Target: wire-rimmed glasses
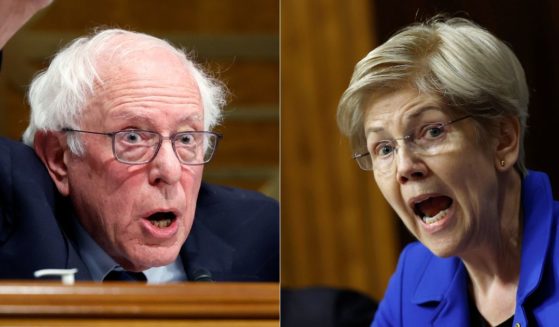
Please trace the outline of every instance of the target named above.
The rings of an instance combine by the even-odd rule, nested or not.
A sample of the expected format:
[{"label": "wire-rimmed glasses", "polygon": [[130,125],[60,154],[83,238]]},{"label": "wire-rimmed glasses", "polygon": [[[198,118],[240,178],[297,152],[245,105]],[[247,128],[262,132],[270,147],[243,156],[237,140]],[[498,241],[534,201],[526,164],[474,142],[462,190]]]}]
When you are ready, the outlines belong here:
[{"label": "wire-rimmed glasses", "polygon": [[412,129],[404,136],[399,138],[381,140],[372,144],[372,150],[360,153],[355,153],[352,158],[356,161],[361,169],[368,171],[384,171],[389,170],[392,165],[394,155],[398,150],[399,146],[397,141],[401,140],[408,145],[409,149],[418,155],[436,155],[442,152],[449,145],[447,127],[452,124],[463,120],[472,116],[467,115],[451,121],[425,124]]},{"label": "wire-rimmed glasses", "polygon": [[114,156],[119,162],[132,165],[146,164],[152,161],[156,156],[164,140],[170,140],[174,151],[177,157],[182,164],[191,165],[201,165],[209,162],[212,158],[219,141],[223,136],[218,133],[206,131],[195,131],[179,132],[166,137],[156,132],[134,129],[111,132],[98,132],[63,128],[62,131],[67,132],[75,132],[109,136],[112,140],[112,147]]}]

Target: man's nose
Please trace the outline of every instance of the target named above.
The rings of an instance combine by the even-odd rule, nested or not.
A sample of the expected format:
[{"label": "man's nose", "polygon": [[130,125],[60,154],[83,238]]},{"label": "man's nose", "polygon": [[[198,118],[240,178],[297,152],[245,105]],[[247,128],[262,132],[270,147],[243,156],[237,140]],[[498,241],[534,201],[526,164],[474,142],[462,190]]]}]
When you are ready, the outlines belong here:
[{"label": "man's nose", "polygon": [[179,181],[182,173],[182,166],[173,148],[171,140],[165,139],[164,138],[158,152],[153,160],[150,164],[149,177],[150,184],[157,184],[161,183],[166,184],[174,184]]}]

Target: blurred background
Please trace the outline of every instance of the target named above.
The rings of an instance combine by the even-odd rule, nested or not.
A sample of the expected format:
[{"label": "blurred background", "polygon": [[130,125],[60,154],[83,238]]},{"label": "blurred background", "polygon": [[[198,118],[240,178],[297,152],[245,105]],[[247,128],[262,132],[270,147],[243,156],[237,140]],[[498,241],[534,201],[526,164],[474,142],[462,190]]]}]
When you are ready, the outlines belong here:
[{"label": "blurred background", "polygon": [[57,0],[37,15],[9,41],[5,48],[0,83],[0,135],[15,139],[19,139],[28,122],[28,106],[25,99],[25,92],[34,74],[48,64],[55,51],[72,39],[89,33],[97,26],[119,27],[147,33],[166,39],[175,45],[193,51],[196,59],[212,74],[226,84],[231,94],[223,123],[216,130],[224,134],[215,157],[205,170],[205,180],[216,183],[241,187],[261,191],[275,198],[279,196],[279,0],[113,0],[86,1],[82,0]]},{"label": "blurred background", "polygon": [[351,159],[351,151],[346,140],[338,132],[335,117],[338,100],[348,84],[355,64],[371,50],[405,25],[428,18],[439,12],[470,18],[487,28],[510,45],[524,66],[531,93],[529,127],[527,134],[527,164],[530,169],[546,171],[551,176],[555,197],[559,199],[559,161],[557,128],[559,123],[559,42],[559,2],[552,0],[527,1],[519,0],[408,0],[402,1],[380,0],[281,0],[281,125],[282,281],[282,288],[295,288],[319,285],[357,290],[377,300],[382,298],[387,282],[395,267],[398,254],[411,237],[385,202],[375,185],[372,174],[361,171]]}]

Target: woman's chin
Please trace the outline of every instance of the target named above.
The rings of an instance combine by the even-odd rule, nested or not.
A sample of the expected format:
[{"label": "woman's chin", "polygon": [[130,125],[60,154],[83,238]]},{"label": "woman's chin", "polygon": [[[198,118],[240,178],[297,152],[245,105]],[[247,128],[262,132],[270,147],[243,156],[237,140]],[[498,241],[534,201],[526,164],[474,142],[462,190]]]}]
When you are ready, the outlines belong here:
[{"label": "woman's chin", "polygon": [[445,258],[457,255],[457,245],[451,240],[421,240],[421,244],[422,243],[435,255],[442,258]]}]

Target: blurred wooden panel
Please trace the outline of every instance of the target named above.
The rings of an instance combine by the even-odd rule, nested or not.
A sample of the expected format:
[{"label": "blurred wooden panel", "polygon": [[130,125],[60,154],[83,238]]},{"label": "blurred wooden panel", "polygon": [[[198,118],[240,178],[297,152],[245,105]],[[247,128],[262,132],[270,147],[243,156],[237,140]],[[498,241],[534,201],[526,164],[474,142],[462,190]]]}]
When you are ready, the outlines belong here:
[{"label": "blurred wooden panel", "polygon": [[100,0],[94,1],[72,0],[56,0],[48,10],[58,12],[57,20],[43,20],[37,23],[36,28],[50,30],[70,30],[85,26],[105,25],[144,30],[187,30],[195,32],[213,33],[262,32],[277,34],[279,26],[279,5],[278,0],[190,0],[186,1],[176,0]]},{"label": "blurred wooden panel", "polygon": [[[180,32],[174,31],[163,32],[159,31],[150,34],[167,40],[176,46],[193,53],[196,59],[205,65],[207,59],[213,59],[230,60],[224,64],[227,68],[232,65],[235,61],[251,59],[257,61],[271,61],[277,64],[279,55],[279,39],[277,34],[226,34],[220,35],[196,33],[189,31]],[[92,33],[93,29],[91,27],[82,31],[50,31],[31,29],[20,32],[10,42],[9,49],[21,51],[27,63],[32,63],[39,67],[45,66],[48,62],[49,56],[56,52],[60,47],[76,38]],[[143,29],[130,29],[145,32]],[[218,65],[217,70],[221,70]]]},{"label": "blurred wooden panel", "polygon": [[[24,102],[24,100],[20,91],[6,85],[0,81],[0,129],[2,135],[14,139],[20,139],[22,132],[28,124],[28,112]],[[1,110],[3,108],[12,108],[12,110]]]},{"label": "blurred wooden panel", "polygon": [[248,122],[230,121],[225,125],[216,129],[224,135],[224,139],[220,143],[213,164],[216,167],[223,167],[228,165],[241,167],[247,160],[254,165],[275,165],[279,160],[279,155],[277,150],[273,150],[267,151],[267,149],[276,149],[279,142],[279,136],[278,125],[276,121],[264,121]]},{"label": "blurred wooden panel", "polygon": [[[279,102],[279,65],[277,61],[249,61],[240,59],[233,59],[229,62],[220,61],[218,62],[213,61],[209,63],[210,70],[218,73],[219,79],[223,81],[230,89],[235,91],[230,100],[232,106],[239,104],[273,104]],[[276,90],[276,92],[270,92],[270,90]]]},{"label": "blurred wooden panel", "polygon": [[251,169],[242,168],[236,169],[229,167],[226,169],[205,169],[204,176],[205,181],[222,185],[234,185],[246,189],[258,190],[260,192],[273,198],[279,199],[279,176],[276,169],[264,167],[248,167]]},{"label": "blurred wooden panel", "polygon": [[116,282],[110,283],[78,282],[74,285],[62,285],[58,282],[32,281],[24,282],[5,282],[0,285],[0,325],[59,326],[108,325],[102,323],[106,319],[119,326],[132,324],[143,326],[153,325],[162,326],[178,326],[177,322],[191,326],[220,326],[273,326],[278,324],[279,312],[279,284],[268,283],[182,283],[163,285],[147,285],[139,283]]},{"label": "blurred wooden panel", "polygon": [[374,184],[372,175],[360,171],[351,159],[351,151],[346,141],[338,131],[335,118],[339,97],[347,86],[355,63],[372,49],[374,42],[371,27],[372,8],[367,0],[342,1],[338,0],[282,0],[282,42],[281,49],[282,67],[281,93],[282,105],[281,163],[282,235],[282,287],[299,287],[322,285],[357,289],[379,299],[382,295],[396,262],[395,218]]},{"label": "blurred wooden panel", "polygon": [[[28,122],[28,109],[24,95],[33,75],[48,64],[50,57],[62,46],[76,37],[89,33],[97,26],[116,26],[153,34],[168,40],[174,44],[192,51],[196,60],[226,84],[231,94],[230,103],[225,112],[225,118],[220,128],[226,135],[215,162],[205,170],[213,179],[234,186],[248,186],[256,190],[262,187],[269,194],[278,196],[279,190],[269,190],[269,184],[278,187],[279,125],[279,0],[169,0],[164,1],[146,0],[112,0],[88,1],[58,0],[39,14],[9,42],[4,52],[4,59],[0,80],[0,134],[18,140]],[[254,169],[258,170],[257,175],[250,172]]]},{"label": "blurred wooden panel", "polygon": [[2,319],[3,326],[31,326],[36,327],[40,326],[73,327],[91,326],[100,327],[130,326],[139,327],[181,327],[185,326],[192,327],[275,327],[279,326],[279,322],[272,320],[257,320],[259,319],[245,320],[238,319],[232,320],[227,320],[221,319],[212,321],[194,320],[189,320],[188,322],[177,320],[168,320],[164,321],[158,320],[124,319],[90,319],[86,320],[72,319],[63,319],[52,318],[39,320],[31,318]]},{"label": "blurred wooden panel", "polygon": [[228,185],[235,185],[239,187],[257,190],[269,196],[279,199],[279,175],[278,171],[279,153],[279,131],[277,109],[269,108],[247,107],[234,111],[226,112],[226,124],[215,129],[225,136],[220,143],[215,156],[205,170],[204,179],[209,182]]},{"label": "blurred wooden panel", "polygon": [[[170,35],[162,34],[158,35],[168,40],[177,46],[182,47],[192,52],[194,57],[213,75],[222,81],[231,90],[230,105],[243,104],[277,104],[279,100],[279,40],[277,36],[230,37],[217,38],[210,36]],[[75,33],[58,33],[28,32],[12,40],[5,54],[5,64],[3,68],[2,76],[13,88],[20,88],[19,92],[24,92],[28,82],[36,72],[48,66],[48,58],[60,48],[61,44],[65,44],[82,35]]]}]

